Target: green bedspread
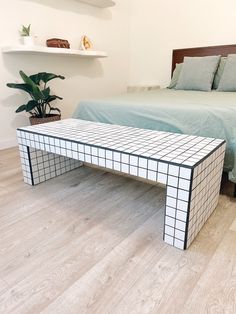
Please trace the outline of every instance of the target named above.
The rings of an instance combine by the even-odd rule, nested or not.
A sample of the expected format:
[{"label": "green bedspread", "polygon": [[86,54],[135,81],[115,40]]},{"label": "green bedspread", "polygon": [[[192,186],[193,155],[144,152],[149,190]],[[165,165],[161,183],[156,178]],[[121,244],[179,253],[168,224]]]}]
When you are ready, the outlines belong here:
[{"label": "green bedspread", "polygon": [[236,93],[216,92],[180,91],[164,89],[140,93],[131,93],[111,98],[82,101],[78,106],[72,117],[93,121],[151,129],[172,132],[226,139],[227,145],[225,164],[224,168],[229,174],[229,179],[236,184]]}]

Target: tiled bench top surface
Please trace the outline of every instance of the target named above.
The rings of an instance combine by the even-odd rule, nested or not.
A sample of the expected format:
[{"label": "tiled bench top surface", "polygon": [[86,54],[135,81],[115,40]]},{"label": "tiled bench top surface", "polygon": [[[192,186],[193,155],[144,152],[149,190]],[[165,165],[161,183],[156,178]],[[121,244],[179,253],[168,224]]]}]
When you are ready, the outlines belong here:
[{"label": "tiled bench top surface", "polygon": [[28,139],[33,140],[40,141],[39,135],[44,135],[52,138],[52,144],[59,146],[65,146],[64,140],[69,140],[76,143],[117,151],[147,158],[184,166],[192,168],[204,159],[209,154],[220,146],[224,140],[179,134],[135,128],[131,127],[107,124],[76,119],[66,119],[60,121],[21,128],[19,129],[34,134],[34,137]]}]

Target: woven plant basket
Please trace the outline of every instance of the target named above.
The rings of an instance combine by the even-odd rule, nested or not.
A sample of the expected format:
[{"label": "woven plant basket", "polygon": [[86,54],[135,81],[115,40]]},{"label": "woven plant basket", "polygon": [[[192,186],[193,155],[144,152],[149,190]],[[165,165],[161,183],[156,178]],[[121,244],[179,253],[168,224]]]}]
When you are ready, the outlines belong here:
[{"label": "woven plant basket", "polygon": [[51,114],[50,115],[46,115],[48,116],[44,118],[30,117],[29,116],[30,123],[31,125],[35,125],[40,124],[51,122],[61,120],[61,115]]}]

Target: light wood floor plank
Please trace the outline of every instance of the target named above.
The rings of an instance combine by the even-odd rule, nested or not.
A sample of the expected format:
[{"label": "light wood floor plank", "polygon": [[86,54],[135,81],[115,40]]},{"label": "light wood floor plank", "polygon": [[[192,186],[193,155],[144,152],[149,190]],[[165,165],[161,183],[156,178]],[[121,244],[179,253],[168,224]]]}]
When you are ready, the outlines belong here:
[{"label": "light wood floor plank", "polygon": [[[230,227],[231,232],[232,231],[236,231],[236,219],[234,219],[234,220],[231,226]],[[236,208],[236,203],[235,206]]]},{"label": "light wood floor plank", "polygon": [[10,286],[4,281],[0,278],[0,294],[1,294],[7,291],[8,289],[9,291]]},{"label": "light wood floor plank", "polygon": [[[75,170],[73,174],[69,173],[50,181],[44,182],[46,183],[35,187],[31,187],[21,182],[21,187],[19,191],[14,191],[14,199],[10,193],[10,195],[1,197],[1,208],[0,215],[2,223],[0,227],[6,228],[10,225],[27,217],[39,211],[44,208],[51,207],[53,208],[54,202],[60,203],[62,201],[68,202],[74,199],[73,196],[76,192],[78,187],[80,187],[80,193],[84,193],[83,191],[87,189],[93,182],[93,191],[103,179],[104,173],[91,171],[91,169],[85,168],[81,168],[79,171]],[[91,177],[91,182],[85,180]],[[87,197],[90,197],[87,192]]]},{"label": "light wood floor plank", "polygon": [[183,312],[187,314],[192,312],[199,313],[236,313],[236,237],[236,232],[228,231],[217,249],[208,266],[193,290],[185,305]]},{"label": "light wood floor plank", "polygon": [[[130,215],[125,215],[125,210],[128,211],[128,207],[124,207],[124,211],[118,213],[112,217],[111,216],[102,224],[98,225],[79,237],[79,235],[65,246],[61,248],[59,253],[49,259],[46,263],[34,271],[34,273],[29,275],[13,287],[14,292],[19,294],[18,299],[12,297],[11,291],[0,296],[0,311],[11,311],[16,309],[26,313],[32,313],[46,305],[71,285],[77,279],[90,269],[96,263],[106,255],[109,251],[126,237],[134,230],[144,218],[139,212],[136,218],[133,212],[133,217]],[[118,225],[114,230],[110,229],[112,225]],[[26,292],[20,295],[20,291]],[[150,213],[146,212],[147,218]]]},{"label": "light wood floor plank", "polygon": [[[58,313],[61,309],[63,313],[88,313],[102,313],[107,306],[114,298],[121,299],[128,293],[139,277],[150,271],[150,270],[167,250],[170,250],[170,246],[164,245],[160,236],[160,231],[163,228],[162,223],[163,210],[152,216],[139,228],[117,246],[103,259],[98,263],[77,281],[47,308],[42,313]],[[113,306],[110,311],[114,310]],[[178,253],[181,254],[180,250]]]},{"label": "light wood floor plank", "polygon": [[[107,206],[104,206],[104,201],[102,201],[102,196],[106,195],[101,187],[94,195],[90,195],[89,208],[84,201],[82,203],[83,198],[87,195],[83,193],[80,197],[80,190],[78,190],[78,197],[75,196],[69,203],[65,201],[50,210],[50,209],[39,212],[39,215],[30,216],[28,220],[28,224],[32,223],[32,230],[30,235],[26,232],[24,240],[17,243],[17,252],[13,241],[14,246],[9,249],[7,255],[9,259],[7,264],[7,268],[2,268],[2,272],[6,276],[9,272],[13,279],[16,277],[14,269],[22,271],[22,267],[29,271],[29,262],[33,262],[31,267],[35,267],[35,262],[41,262],[41,258],[50,257],[46,254],[50,249],[50,245],[56,245],[62,248],[65,245],[73,240],[72,235],[77,239],[80,234],[82,234],[103,220],[109,213],[111,207]],[[78,212],[75,206],[79,201],[81,208]],[[39,228],[35,228],[35,223],[40,220]],[[30,254],[30,258],[28,262],[24,259]],[[21,221],[22,229],[25,225],[25,221]],[[108,184],[106,190],[108,193],[108,187],[112,185]],[[14,242],[14,227],[12,231]],[[25,229],[30,232],[30,227]],[[151,187],[145,186],[145,190]],[[115,185],[113,183],[112,188],[114,189]],[[60,211],[59,215],[55,211]],[[38,216],[35,220],[33,216]],[[40,215],[43,217],[39,220]],[[98,201],[100,205],[96,205]],[[10,243],[7,239],[6,243]],[[7,278],[8,282],[11,279]],[[129,185],[127,181],[127,188]],[[1,266],[4,267],[5,263]],[[46,218],[44,223],[44,219],[42,218]],[[22,240],[22,236],[19,238]]]}]

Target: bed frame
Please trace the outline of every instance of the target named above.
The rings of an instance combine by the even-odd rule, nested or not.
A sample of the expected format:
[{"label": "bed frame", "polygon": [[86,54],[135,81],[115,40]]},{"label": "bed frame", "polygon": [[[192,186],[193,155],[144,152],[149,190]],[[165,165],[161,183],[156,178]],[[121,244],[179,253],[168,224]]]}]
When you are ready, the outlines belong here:
[{"label": "bed frame", "polygon": [[177,49],[173,50],[172,59],[172,75],[177,63],[182,63],[184,59],[185,56],[194,57],[210,56],[215,55],[227,56],[229,54],[236,54],[236,44],[234,45],[227,45],[215,46],[203,47],[191,48]]},{"label": "bed frame", "polygon": [[[174,49],[172,55],[172,76],[176,66],[176,64],[181,63],[184,61],[184,57],[186,56],[191,57],[200,57],[207,56],[220,55],[225,57],[229,54],[236,54],[236,44],[232,44],[234,45],[226,45],[214,46],[202,47],[190,48],[178,49]],[[236,197],[236,184],[234,184],[234,197]]]}]

